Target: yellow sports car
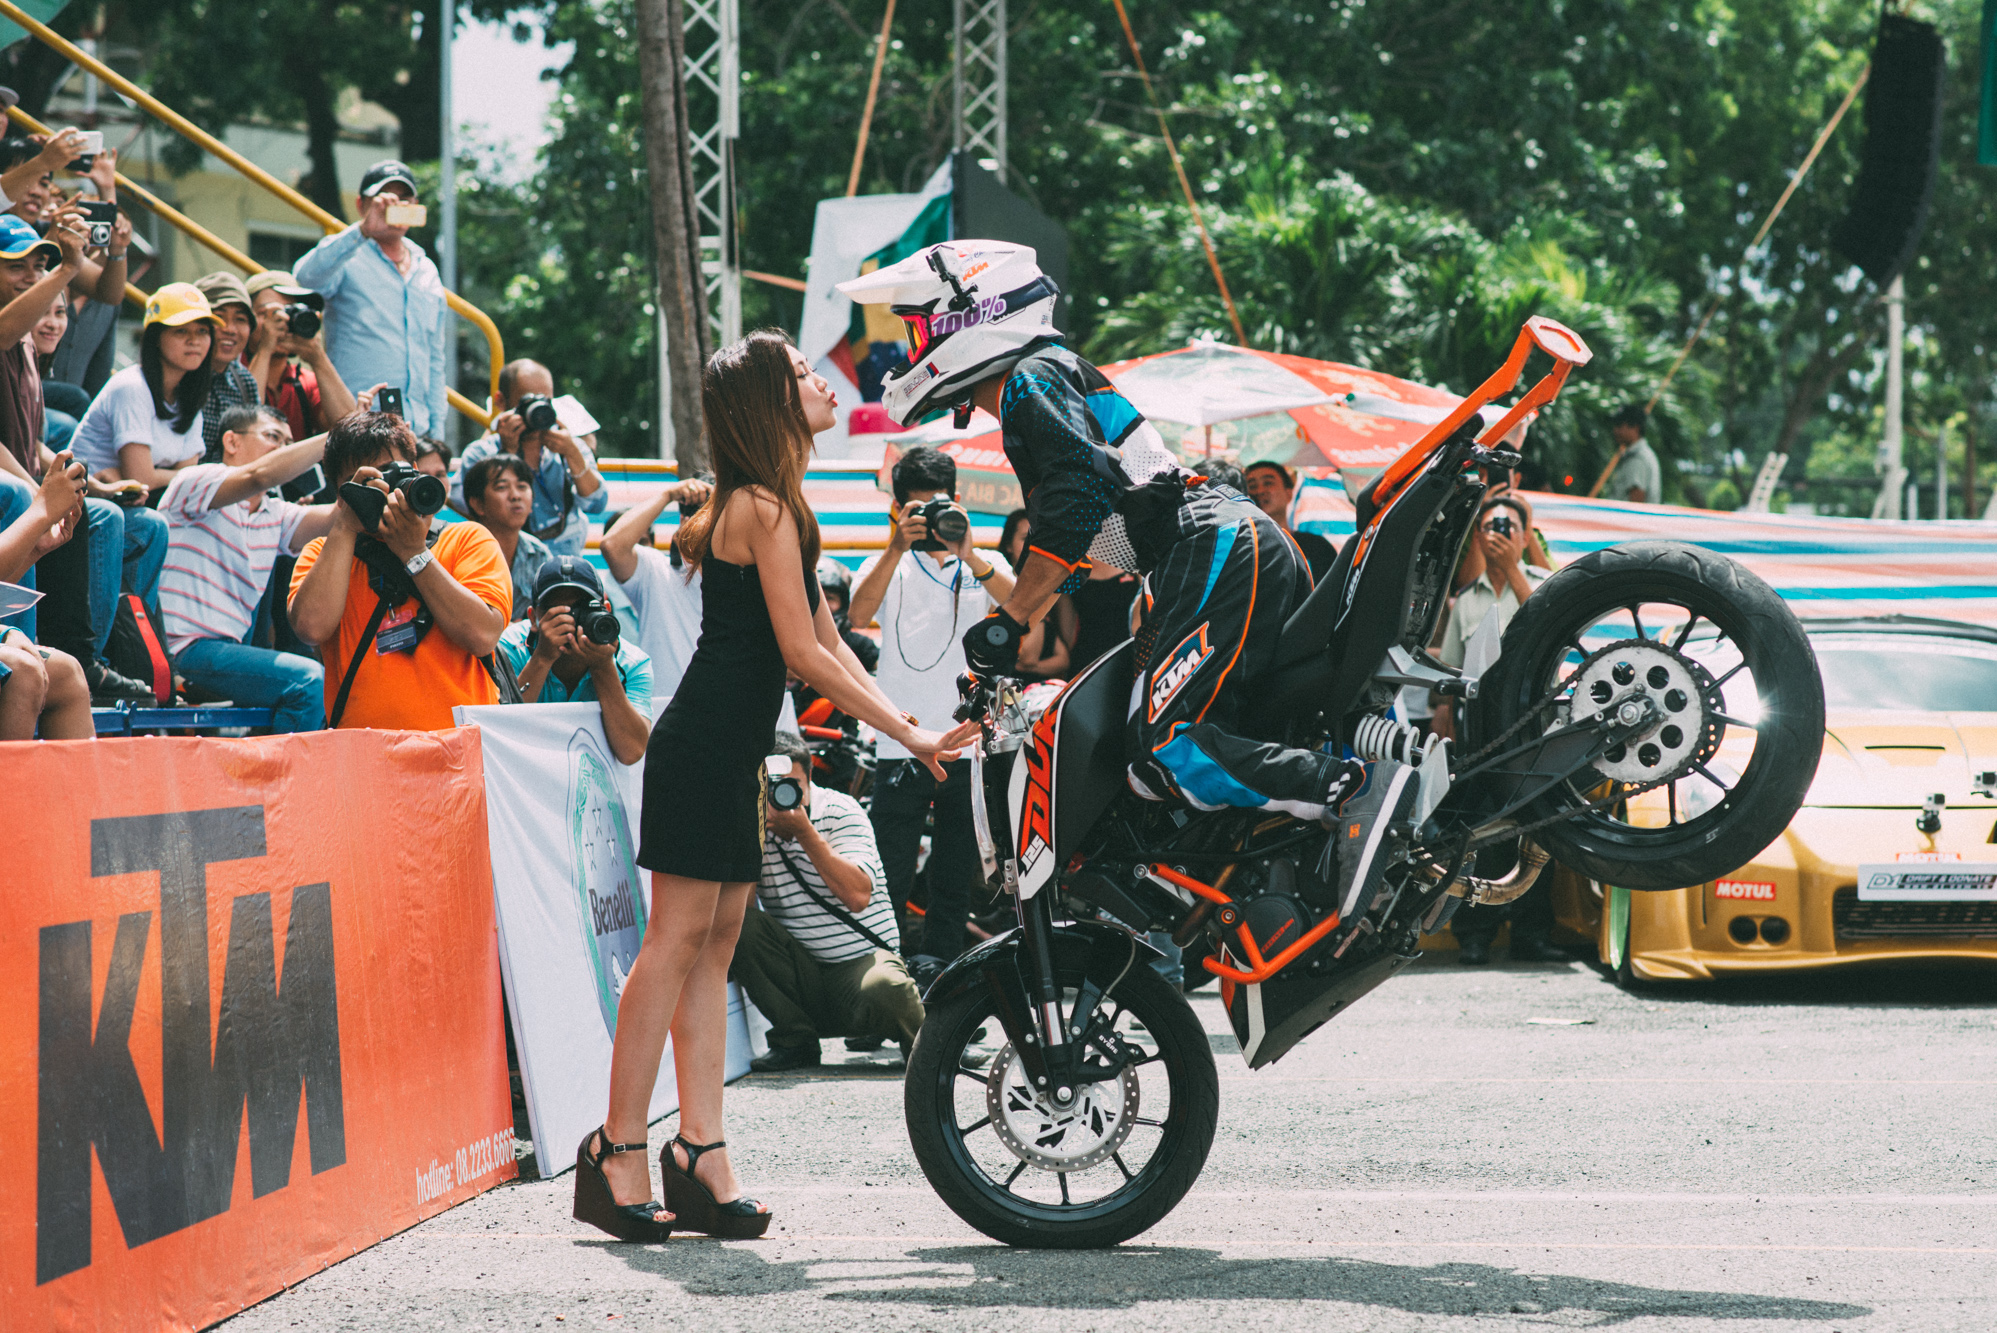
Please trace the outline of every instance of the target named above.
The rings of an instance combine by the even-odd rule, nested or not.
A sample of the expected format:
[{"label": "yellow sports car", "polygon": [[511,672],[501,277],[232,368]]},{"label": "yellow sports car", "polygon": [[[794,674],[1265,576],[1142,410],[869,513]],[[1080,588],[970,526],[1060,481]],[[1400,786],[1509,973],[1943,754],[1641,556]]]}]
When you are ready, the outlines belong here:
[{"label": "yellow sports car", "polygon": [[[1728,877],[1675,891],[1632,892],[1557,870],[1551,889],[1560,926],[1596,940],[1601,958],[1622,984],[1711,978],[1721,974],[1815,968],[1888,959],[1997,958],[1997,630],[1947,621],[1889,618],[1804,621],[1819,661],[1826,700],[1827,735],[1815,782],[1784,836]],[[1660,794],[1632,802],[1632,822],[1661,824],[1669,817]],[[1711,767],[1724,774],[1733,743],[1745,749],[1752,733],[1732,727]],[[1729,714],[1751,721],[1755,701],[1729,699]]]}]

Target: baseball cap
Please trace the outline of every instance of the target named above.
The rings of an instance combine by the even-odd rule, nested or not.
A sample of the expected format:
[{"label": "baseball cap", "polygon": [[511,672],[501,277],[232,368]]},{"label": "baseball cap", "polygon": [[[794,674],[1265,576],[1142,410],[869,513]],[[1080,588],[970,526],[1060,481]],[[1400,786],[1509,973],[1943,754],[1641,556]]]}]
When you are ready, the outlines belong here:
[{"label": "baseball cap", "polygon": [[371,198],[389,183],[400,182],[406,186],[413,198],[417,192],[417,187],[412,171],[399,160],[387,159],[378,162],[369,167],[361,179],[359,193],[362,198]]},{"label": "baseball cap", "polygon": [[532,600],[537,608],[542,607],[547,596],[558,589],[573,588],[584,592],[593,599],[602,600],[604,595],[601,583],[594,569],[586,559],[572,556],[560,556],[551,560],[542,568],[535,581]]},{"label": "baseball cap", "polygon": [[62,252],[57,244],[46,239],[27,221],[15,214],[0,214],[0,258],[12,260],[27,257],[39,251],[45,253],[52,265],[61,262]]},{"label": "baseball cap", "polygon": [[300,300],[323,307],[323,299],[318,292],[302,286],[291,272],[283,270],[266,270],[249,276],[245,284],[245,289],[252,298],[265,290],[273,290],[289,300]]},{"label": "baseball cap", "polygon": [[251,295],[242,279],[227,271],[218,271],[197,279],[194,285],[206,298],[211,309],[219,308],[222,304],[233,303],[239,304],[248,309],[251,305]]},{"label": "baseball cap", "polygon": [[215,325],[220,322],[213,312],[205,295],[196,285],[185,283],[171,283],[159,287],[149,299],[146,306],[144,325],[148,327],[155,324],[178,327],[201,319]]}]

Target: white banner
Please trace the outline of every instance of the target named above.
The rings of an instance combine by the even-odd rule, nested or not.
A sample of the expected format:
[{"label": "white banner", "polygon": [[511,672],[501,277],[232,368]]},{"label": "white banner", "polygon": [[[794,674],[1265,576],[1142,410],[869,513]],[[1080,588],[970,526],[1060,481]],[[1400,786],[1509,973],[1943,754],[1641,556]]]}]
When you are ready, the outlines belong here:
[{"label": "white banner", "polygon": [[[603,1120],[618,1002],[649,917],[649,875],[635,865],[642,794],[640,766],[624,767],[612,758],[602,730],[600,708],[593,702],[456,708],[455,721],[480,728],[502,974],[540,1174],[550,1177],[572,1166],[574,1146]],[[731,982],[726,1076],[730,1081],[748,1073],[752,1027],[759,1038],[766,1024]],[[655,1121],[679,1106],[669,1040],[647,1118]]]}]

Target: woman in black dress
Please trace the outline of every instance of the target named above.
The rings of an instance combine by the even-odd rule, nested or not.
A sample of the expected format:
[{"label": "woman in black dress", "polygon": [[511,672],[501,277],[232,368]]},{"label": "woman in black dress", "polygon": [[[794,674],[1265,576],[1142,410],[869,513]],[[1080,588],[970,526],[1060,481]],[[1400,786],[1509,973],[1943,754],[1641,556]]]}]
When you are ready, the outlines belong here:
[{"label": "woman in black dress", "polygon": [[[942,779],[940,764],[972,726],[943,735],[923,730],[887,700],[844,644],[816,587],[819,529],[801,489],[814,434],[834,425],[835,396],[781,332],[760,331],[714,354],[704,370],[703,403],[716,471],[714,499],[681,526],[676,542],[688,570],[704,569],[702,634],[681,684],[651,734],[646,760],[639,864],[652,872],[651,916],[619,1005],[606,1121],[579,1145],[574,1215],[626,1240],[664,1240],[672,1229],[730,1236],[762,1235],[770,1212],[741,1193],[722,1141],[727,971],[763,856],[764,760],[771,748],[787,672],[923,758]],[[681,1104],[679,1134],[660,1154],[667,1206],[654,1202],[645,1155],[649,1101],[669,1032]]]}]

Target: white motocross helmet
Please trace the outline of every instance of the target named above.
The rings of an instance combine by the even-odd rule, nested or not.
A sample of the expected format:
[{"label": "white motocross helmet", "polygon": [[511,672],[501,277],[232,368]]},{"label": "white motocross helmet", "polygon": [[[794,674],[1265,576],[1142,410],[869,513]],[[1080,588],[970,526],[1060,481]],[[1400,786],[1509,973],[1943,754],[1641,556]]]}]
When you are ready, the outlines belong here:
[{"label": "white motocross helmet", "polygon": [[937,408],[965,405],[971,385],[1007,371],[1032,350],[1060,336],[1052,321],[1059,288],[1039,267],[1032,247],[992,240],[958,240],[931,246],[890,266],[837,285],[837,290],[859,304],[888,304],[905,325],[910,357],[886,374],[882,405],[895,423],[906,427]]}]

